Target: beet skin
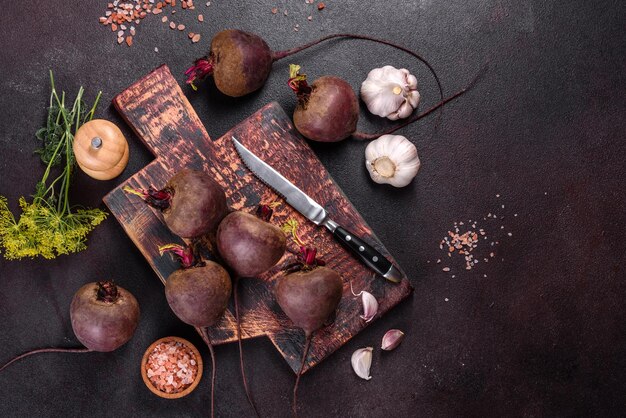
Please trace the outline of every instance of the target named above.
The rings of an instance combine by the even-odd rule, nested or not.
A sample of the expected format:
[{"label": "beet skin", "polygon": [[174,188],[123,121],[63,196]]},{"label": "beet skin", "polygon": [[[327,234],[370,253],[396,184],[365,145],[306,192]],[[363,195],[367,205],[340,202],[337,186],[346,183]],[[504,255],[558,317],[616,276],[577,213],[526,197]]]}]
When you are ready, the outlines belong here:
[{"label": "beet skin", "polygon": [[138,323],[140,310],[136,299],[130,292],[109,282],[94,282],[82,286],[75,294],[71,304],[70,311],[71,322],[75,335],[82,344],[89,349],[101,352],[108,352],[116,349],[127,342],[133,335]]},{"label": "beet skin", "polygon": [[201,171],[185,169],[179,172],[170,179],[165,188],[172,194],[170,207],[163,211],[164,221],[171,231],[183,238],[195,238],[215,231],[220,222],[228,212],[225,194],[220,185],[207,174]]},{"label": "beet skin", "polygon": [[221,256],[230,267],[241,277],[254,277],[266,271],[276,264],[284,254],[286,246],[286,240],[284,232],[276,226],[261,220],[254,216],[244,212],[236,211],[227,215],[219,225],[217,233],[217,247]]},{"label": "beet skin", "polygon": [[275,289],[275,293],[278,304],[295,325],[303,329],[307,338],[315,331],[323,326],[337,307],[342,297],[342,280],[339,274],[327,267],[317,267],[308,271],[304,270],[286,275],[279,279]]},{"label": "beet skin", "polygon": [[347,138],[356,131],[359,112],[359,107],[357,97],[350,85],[345,81],[337,77],[329,76],[323,76],[314,81],[311,86],[310,94],[300,97],[293,116],[294,125],[301,134],[311,140],[322,142],[336,142]]},{"label": "beet skin", "polygon": [[179,319],[188,324],[198,327],[208,327],[214,325],[222,316],[227,306],[232,287],[230,278],[225,269],[215,262],[207,261],[205,265],[177,270],[168,277],[165,287],[165,294],[170,307]]},{"label": "beet skin", "polygon": [[217,88],[223,93],[232,97],[238,97],[248,94],[261,88],[267,79],[271,70],[273,60],[271,50],[265,41],[257,35],[238,30],[223,30],[214,37],[211,44],[210,56],[212,60],[214,80]]}]

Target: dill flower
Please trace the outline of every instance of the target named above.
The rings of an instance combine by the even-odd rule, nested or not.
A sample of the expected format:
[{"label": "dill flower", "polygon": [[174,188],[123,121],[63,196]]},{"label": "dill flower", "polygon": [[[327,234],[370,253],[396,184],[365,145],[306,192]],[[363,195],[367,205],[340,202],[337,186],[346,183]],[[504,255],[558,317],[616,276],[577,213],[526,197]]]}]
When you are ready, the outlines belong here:
[{"label": "dill flower", "polygon": [[[46,126],[39,130],[35,136],[43,142],[43,147],[36,151],[47,166],[42,179],[36,186],[32,202],[27,202],[23,196],[18,201],[21,213],[17,219],[9,209],[7,197],[0,196],[0,247],[6,259],[32,258],[39,256],[49,260],[63,254],[74,253],[85,249],[87,235],[106,218],[107,213],[99,209],[86,209],[71,206],[68,199],[70,182],[75,163],[72,147],[75,132],[84,123],[91,120],[100,97],[99,92],[91,109],[88,112],[83,101],[84,90],[81,86],[71,109],[66,108],[64,91],[60,96],[55,89],[53,76],[50,72],[52,90]],[[54,166],[61,166],[62,170],[59,176],[49,182],[48,179]]]}]

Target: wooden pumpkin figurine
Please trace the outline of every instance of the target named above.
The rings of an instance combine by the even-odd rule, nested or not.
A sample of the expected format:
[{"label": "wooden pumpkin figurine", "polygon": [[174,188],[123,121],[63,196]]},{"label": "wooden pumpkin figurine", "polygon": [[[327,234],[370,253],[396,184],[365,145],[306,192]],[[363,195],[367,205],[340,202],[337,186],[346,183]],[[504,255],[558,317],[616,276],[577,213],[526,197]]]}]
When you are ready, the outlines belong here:
[{"label": "wooden pumpkin figurine", "polygon": [[73,148],[77,163],[84,172],[91,177],[100,180],[108,180],[117,177],[124,169],[128,163],[129,155],[129,149],[128,144],[122,132],[116,125],[109,121],[101,119],[94,119],[82,125],[76,133],[74,140]]}]

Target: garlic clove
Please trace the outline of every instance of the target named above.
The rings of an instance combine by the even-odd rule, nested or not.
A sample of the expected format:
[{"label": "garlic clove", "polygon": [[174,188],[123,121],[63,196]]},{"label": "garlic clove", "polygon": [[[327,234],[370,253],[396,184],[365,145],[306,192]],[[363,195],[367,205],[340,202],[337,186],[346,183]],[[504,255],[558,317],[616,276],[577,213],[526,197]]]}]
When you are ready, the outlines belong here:
[{"label": "garlic clove", "polygon": [[415,145],[403,136],[399,135],[384,135],[379,138],[369,143],[365,151],[366,163],[366,167],[373,181],[380,184],[389,184],[395,187],[403,187],[409,184],[416,175],[420,167],[420,162]]},{"label": "garlic clove", "polygon": [[370,293],[366,291],[361,291],[362,297],[363,311],[363,315],[359,315],[361,319],[365,320],[365,322],[370,322],[374,317],[377,313],[378,309],[378,303],[375,297]]},{"label": "garlic clove", "polygon": [[404,338],[405,334],[401,331],[397,329],[391,329],[385,333],[382,339],[381,349],[386,351],[390,351],[398,347]]},{"label": "garlic clove", "polygon": [[372,355],[373,347],[367,347],[358,349],[352,354],[351,360],[351,364],[354,371],[359,377],[365,380],[371,380],[370,371],[372,360]]},{"label": "garlic clove", "polygon": [[405,101],[398,109],[395,113],[396,115],[395,119],[392,119],[392,115],[388,116],[388,118],[393,120],[402,119],[407,117],[412,113],[414,108],[412,107],[408,101]]},{"label": "garlic clove", "polygon": [[406,99],[411,107],[416,108],[418,105],[421,97],[419,92],[416,90],[411,90],[407,95]]},{"label": "garlic clove", "polygon": [[355,293],[352,286],[352,282],[350,282],[350,289],[352,294],[356,297],[361,296],[362,300],[364,314],[359,317],[367,322],[370,322],[376,314],[378,310],[378,303],[375,297],[370,293],[366,291],[362,291],[358,293]]}]

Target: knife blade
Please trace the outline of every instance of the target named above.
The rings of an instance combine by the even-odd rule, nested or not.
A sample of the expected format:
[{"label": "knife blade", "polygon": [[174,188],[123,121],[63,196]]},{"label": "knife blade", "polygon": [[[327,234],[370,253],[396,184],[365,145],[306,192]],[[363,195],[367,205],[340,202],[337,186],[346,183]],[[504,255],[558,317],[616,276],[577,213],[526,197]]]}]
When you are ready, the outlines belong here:
[{"label": "knife blade", "polygon": [[288,204],[316,225],[323,226],[330,231],[337,240],[354,254],[370,268],[388,280],[396,283],[401,281],[402,275],[394,265],[375,249],[359,237],[344,228],[331,219],[323,207],[268,164],[253,153],[232,136],[231,138],[235,148],[243,162],[254,175],[286,200]]}]

